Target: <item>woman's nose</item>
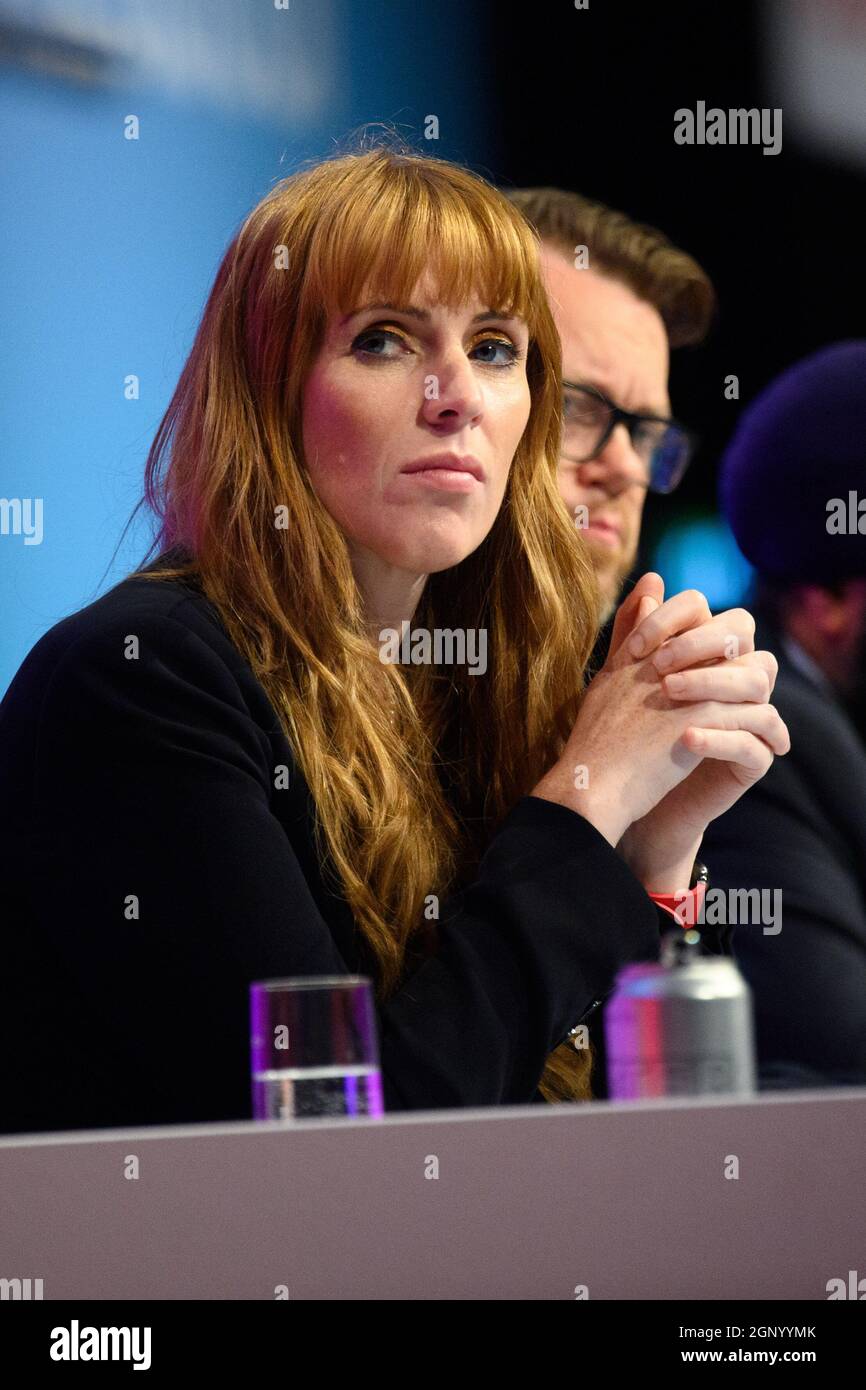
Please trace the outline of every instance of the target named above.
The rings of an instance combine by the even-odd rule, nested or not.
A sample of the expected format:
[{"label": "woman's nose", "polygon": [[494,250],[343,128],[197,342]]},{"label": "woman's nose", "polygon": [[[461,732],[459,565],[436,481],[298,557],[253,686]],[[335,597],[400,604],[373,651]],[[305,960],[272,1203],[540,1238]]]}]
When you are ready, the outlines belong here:
[{"label": "woman's nose", "polygon": [[459,356],[455,354],[438,364],[434,365],[424,379],[423,415],[427,422],[434,425],[450,424],[456,426],[471,422],[483,413],[483,395],[475,370],[461,349]]}]

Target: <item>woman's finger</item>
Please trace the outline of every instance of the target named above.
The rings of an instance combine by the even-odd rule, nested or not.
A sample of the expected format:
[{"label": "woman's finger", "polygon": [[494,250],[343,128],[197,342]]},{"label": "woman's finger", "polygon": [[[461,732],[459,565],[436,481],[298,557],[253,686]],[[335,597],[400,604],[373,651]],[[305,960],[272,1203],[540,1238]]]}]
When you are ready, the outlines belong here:
[{"label": "woman's finger", "polygon": [[772,764],[775,755],[762,739],[747,731],[739,730],[734,731],[690,728],[683,735],[682,742],[689,751],[701,754],[705,758],[737,764],[748,772],[755,781],[764,775]]},{"label": "woman's finger", "polygon": [[[763,740],[774,754],[782,756],[790,750],[790,739],[787,727],[775,707],[769,704],[757,703],[730,704],[716,701],[707,701],[695,705],[688,713],[689,727],[694,730],[733,732],[738,731],[747,732]],[[687,746],[693,751],[697,751],[696,745],[690,741]]]},{"label": "woman's finger", "polygon": [[775,682],[775,675],[778,665],[772,653],[763,651],[748,654],[742,658],[665,675],[661,680],[667,697],[678,701],[769,702]]},{"label": "woman's finger", "polygon": [[661,577],[652,571],[640,577],[631,592],[618,608],[612,630],[608,653],[608,660],[612,660],[629,635],[646,616],[664,600],[664,583]]},{"label": "woman's finger", "polygon": [[[734,660],[754,650],[755,621],[746,609],[735,609],[711,618],[700,625],[671,638],[652,658],[658,672],[676,671],[695,666],[704,661]],[[641,627],[642,632],[659,614],[652,614]]]},{"label": "woman's finger", "polygon": [[779,664],[777,658],[771,651],[762,649],[746,655],[741,660],[746,661],[750,660],[759,661],[767,672],[770,684],[770,695],[774,690],[779,668]]},{"label": "woman's finger", "polygon": [[629,638],[628,651],[635,659],[647,655],[676,634],[706,623],[712,618],[705,595],[696,590],[685,590],[673,596],[641,622]]}]

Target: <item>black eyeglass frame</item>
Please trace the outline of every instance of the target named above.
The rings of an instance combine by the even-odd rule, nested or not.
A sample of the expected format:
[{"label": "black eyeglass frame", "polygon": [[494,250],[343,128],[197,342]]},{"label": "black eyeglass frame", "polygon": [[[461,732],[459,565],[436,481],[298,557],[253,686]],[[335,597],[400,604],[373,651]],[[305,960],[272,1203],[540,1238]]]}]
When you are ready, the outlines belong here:
[{"label": "black eyeglass frame", "polygon": [[634,446],[634,431],[640,423],[658,423],[677,430],[687,446],[686,458],[673,485],[664,489],[654,487],[651,479],[645,486],[650,490],[668,494],[679,485],[699,444],[699,436],[675,418],[627,411],[614,403],[596,387],[562,379],[561,388],[579,392],[592,397],[606,407],[610,413],[610,418],[593,450],[581,458],[563,455],[578,463],[587,462],[599,455],[608,442],[616,426],[621,423],[627,427],[630,440]]}]

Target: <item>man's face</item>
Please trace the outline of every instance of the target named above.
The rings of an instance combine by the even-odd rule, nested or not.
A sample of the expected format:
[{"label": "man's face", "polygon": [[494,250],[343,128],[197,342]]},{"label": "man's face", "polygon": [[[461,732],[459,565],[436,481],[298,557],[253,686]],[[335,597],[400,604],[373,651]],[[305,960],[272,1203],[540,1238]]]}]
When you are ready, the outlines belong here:
[{"label": "man's face", "polygon": [[[592,269],[577,269],[562,251],[542,242],[541,261],[551,308],[561,337],[564,380],[596,388],[615,404],[627,410],[668,417],[671,413],[668,391],[669,353],[666,329],[658,311],[618,280]],[[578,507],[586,507],[590,523],[579,532],[590,548],[602,599],[601,621],[606,621],[617,604],[621,589],[636,560],[645,494],[646,467],[634,451],[625,425],[618,425],[598,457],[580,464],[561,458],[558,487],[571,516],[581,518]]]}]

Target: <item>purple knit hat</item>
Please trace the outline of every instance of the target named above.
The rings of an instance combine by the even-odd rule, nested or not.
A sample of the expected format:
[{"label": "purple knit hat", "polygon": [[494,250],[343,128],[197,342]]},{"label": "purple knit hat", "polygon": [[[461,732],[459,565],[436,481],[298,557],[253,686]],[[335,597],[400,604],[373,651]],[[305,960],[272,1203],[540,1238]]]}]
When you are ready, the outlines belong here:
[{"label": "purple knit hat", "polygon": [[836,343],[805,358],[779,375],[745,411],[721,463],[719,491],[720,506],[744,555],[762,575],[784,581],[830,584],[849,577],[866,575],[866,340]]}]

